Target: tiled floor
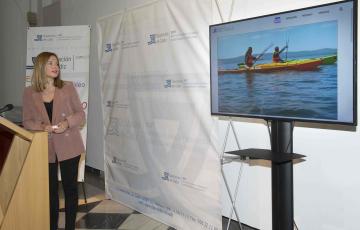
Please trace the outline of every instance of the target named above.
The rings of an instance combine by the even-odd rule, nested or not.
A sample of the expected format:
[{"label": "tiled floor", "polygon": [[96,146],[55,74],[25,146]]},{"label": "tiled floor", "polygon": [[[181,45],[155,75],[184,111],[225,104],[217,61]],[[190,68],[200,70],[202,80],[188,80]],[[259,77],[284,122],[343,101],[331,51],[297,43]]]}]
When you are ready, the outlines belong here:
[{"label": "tiled floor", "polygon": [[[173,230],[175,229],[133,210],[121,204],[111,200],[106,199],[104,191],[104,182],[103,177],[93,170],[87,169],[85,175],[85,187],[87,199],[87,204],[85,204],[83,189],[80,183],[79,189],[79,207],[77,216],[76,229],[78,230],[93,229],[103,230],[107,229],[134,230]],[[60,185],[60,192],[61,196],[60,203],[59,229],[64,229],[64,225],[65,215],[63,207],[64,207],[64,202],[62,198],[62,189]],[[239,226],[236,222],[232,221],[229,230],[238,230]],[[227,218],[223,218],[223,229],[226,229],[227,222]],[[243,230],[255,230],[253,229],[243,225]]]}]

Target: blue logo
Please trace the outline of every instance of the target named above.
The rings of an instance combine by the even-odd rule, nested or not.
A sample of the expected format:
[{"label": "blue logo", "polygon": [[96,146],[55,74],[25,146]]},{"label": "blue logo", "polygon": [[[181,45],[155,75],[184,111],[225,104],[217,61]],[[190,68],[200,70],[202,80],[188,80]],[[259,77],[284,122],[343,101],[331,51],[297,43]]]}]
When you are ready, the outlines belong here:
[{"label": "blue logo", "polygon": [[170,80],[165,80],[164,88],[171,88],[172,86],[172,81]]},{"label": "blue logo", "polygon": [[119,121],[118,118],[110,118],[109,126],[108,127],[107,132],[106,130],[107,135],[118,136],[120,135]]},{"label": "blue logo", "polygon": [[281,23],[281,17],[275,17],[274,19],[274,23]]},{"label": "blue logo", "polygon": [[167,172],[162,173],[165,175],[162,177],[160,177],[164,180],[170,181],[169,180],[169,173]]},{"label": "blue logo", "polygon": [[155,44],[156,42],[155,38],[156,40],[156,35],[154,34],[150,34],[149,37],[150,37],[150,41],[148,41],[148,45]]},{"label": "blue logo", "polygon": [[37,36],[36,34],[36,39],[35,37],[34,41],[43,41],[43,35],[38,34]]},{"label": "blue logo", "polygon": [[122,164],[121,160],[114,156],[112,162],[113,163],[117,164],[122,165]]},{"label": "blue logo", "polygon": [[105,52],[112,52],[113,51],[112,46],[112,44],[111,43],[107,43],[106,45],[105,43]]},{"label": "blue logo", "polygon": [[108,100],[106,103],[106,107],[113,107],[114,103],[113,101]]}]

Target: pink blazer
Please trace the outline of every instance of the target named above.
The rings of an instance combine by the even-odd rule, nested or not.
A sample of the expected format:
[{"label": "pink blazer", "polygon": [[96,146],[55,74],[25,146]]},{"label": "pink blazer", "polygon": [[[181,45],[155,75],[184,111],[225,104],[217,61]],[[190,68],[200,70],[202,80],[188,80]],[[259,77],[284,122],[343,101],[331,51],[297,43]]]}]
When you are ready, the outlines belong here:
[{"label": "pink blazer", "polygon": [[49,134],[48,142],[49,150],[49,162],[51,163],[55,162],[57,156],[57,161],[63,161],[77,156],[86,151],[80,134],[80,126],[85,123],[85,112],[84,112],[78,95],[72,82],[66,82],[62,89],[56,88],[55,91],[53,101],[52,121],[50,121],[43,102],[41,93],[36,91],[31,87],[26,87],[23,96],[23,125],[26,129],[35,131],[38,130],[43,131],[46,125],[55,125],[66,119],[69,125],[69,128],[60,134],[53,133]]}]

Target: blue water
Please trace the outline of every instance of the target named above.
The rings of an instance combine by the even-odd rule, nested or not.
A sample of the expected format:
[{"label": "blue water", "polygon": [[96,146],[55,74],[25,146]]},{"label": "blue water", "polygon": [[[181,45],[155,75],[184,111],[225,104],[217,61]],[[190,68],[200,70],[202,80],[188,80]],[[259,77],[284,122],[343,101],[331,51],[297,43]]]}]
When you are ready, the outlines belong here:
[{"label": "blue water", "polygon": [[[276,116],[311,119],[326,119],[337,120],[337,63],[330,65],[321,65],[319,69],[314,71],[282,71],[270,73],[253,73],[231,74],[220,75],[218,83],[219,95],[219,113],[235,113],[257,115]],[[232,69],[236,67],[238,63],[225,63],[221,68],[228,69]],[[307,55],[308,56],[298,57],[295,59],[301,59],[315,57]],[[270,62],[270,60],[263,60],[263,62]]]}]

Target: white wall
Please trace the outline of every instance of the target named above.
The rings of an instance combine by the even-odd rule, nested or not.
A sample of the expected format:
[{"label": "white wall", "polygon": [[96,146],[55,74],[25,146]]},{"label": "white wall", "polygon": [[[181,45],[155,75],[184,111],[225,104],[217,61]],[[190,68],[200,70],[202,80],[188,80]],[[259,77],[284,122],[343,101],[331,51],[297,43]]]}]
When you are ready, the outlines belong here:
[{"label": "white wall", "polygon": [[[357,221],[360,217],[359,209],[360,205],[360,181],[358,177],[360,170],[357,166],[360,161],[360,134],[358,130],[353,132],[315,127],[300,127],[298,123],[294,131],[294,152],[307,155],[306,161],[294,166],[294,185],[295,219],[300,229],[313,230],[352,230],[359,229]],[[102,117],[101,113],[99,79],[97,62],[96,19],[136,5],[148,2],[153,0],[67,0],[61,2],[61,16],[63,25],[91,25],[90,91],[89,96],[90,102],[88,124],[88,162],[92,167],[103,169]],[[13,0],[0,0],[0,28],[1,32],[0,41],[0,105],[7,103],[21,104],[21,96],[24,84],[23,77],[25,72],[26,42],[26,29],[25,14],[29,2],[25,0],[17,0],[23,11],[19,11]],[[243,174],[237,205],[240,211],[240,218],[245,223],[263,230],[271,229],[271,173],[269,167],[251,165],[246,165]],[[235,0],[233,20],[277,12],[329,2],[324,0],[300,0],[296,1],[286,0]],[[236,128],[242,148],[269,148],[269,139],[265,125],[260,121],[240,119],[236,124]],[[232,186],[235,186],[239,163],[233,163],[225,166],[226,172]],[[231,0],[219,0],[225,18],[228,18]],[[228,216],[229,206],[228,199],[224,189],[223,194],[223,214]],[[224,136],[226,122],[222,120],[219,133],[221,140]],[[235,140],[231,138],[228,149],[235,148]]]},{"label": "white wall", "polygon": [[26,13],[29,9],[29,0],[19,0],[15,1],[11,0],[0,0],[0,51],[0,107],[6,104],[11,103],[15,105],[21,105],[22,101],[22,93],[24,86],[25,67],[26,57],[26,30],[27,26]]}]

